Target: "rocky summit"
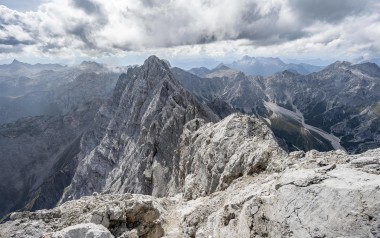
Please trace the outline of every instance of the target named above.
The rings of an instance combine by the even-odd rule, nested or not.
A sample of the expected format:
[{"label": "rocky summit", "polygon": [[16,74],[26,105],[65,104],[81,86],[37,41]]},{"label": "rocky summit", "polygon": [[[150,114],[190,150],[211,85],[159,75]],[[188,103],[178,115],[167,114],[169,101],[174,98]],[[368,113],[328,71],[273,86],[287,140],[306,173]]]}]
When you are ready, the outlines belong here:
[{"label": "rocky summit", "polygon": [[[176,179],[183,189],[176,195],[160,198],[154,196],[131,194],[94,194],[73,201],[69,201],[51,210],[44,210],[33,212],[18,212],[11,214],[10,221],[1,225],[0,237],[239,237],[380,237],[380,149],[372,150],[360,155],[347,155],[344,151],[324,152],[311,151],[286,153],[276,145],[273,134],[255,118],[239,115],[233,115],[217,123],[208,123],[204,125],[196,119],[188,122],[181,138],[179,154],[183,154],[185,159],[177,169]],[[214,151],[218,147],[226,153]],[[189,137],[190,131],[195,131],[193,137]]]},{"label": "rocky summit", "polygon": [[[216,121],[220,119],[208,107],[202,104],[179,84],[172,74],[167,63],[153,56],[145,61],[144,65],[128,70],[127,74],[120,77],[115,89],[111,102],[100,110],[107,111],[109,120],[95,125],[88,133],[95,134],[100,132],[101,139],[96,146],[83,156],[70,185],[66,190],[63,197],[63,201],[75,199],[85,195],[90,195],[94,192],[121,193],[127,192],[147,194],[157,196],[164,196],[168,194],[168,185],[172,175],[172,168],[176,166],[175,152],[185,123],[197,117],[206,121]],[[83,145],[92,143],[82,140]],[[101,112],[98,117],[104,117]]]},{"label": "rocky summit", "polygon": [[[267,79],[260,77],[250,77],[224,66],[215,70],[209,78],[202,78],[174,67],[152,55],[142,65],[129,68],[125,74],[121,74],[112,93],[100,106],[72,111],[61,117],[44,117],[24,119],[1,127],[2,143],[17,148],[18,141],[32,141],[42,143],[38,151],[32,145],[27,151],[33,152],[34,166],[29,166],[26,155],[20,156],[24,173],[7,174],[18,177],[27,176],[3,201],[11,205],[12,196],[17,198],[17,203],[29,205],[10,214],[4,223],[0,224],[0,238],[15,237],[63,238],[86,237],[100,238],[171,237],[282,237],[329,238],[338,237],[380,237],[380,149],[369,147],[357,154],[351,154],[331,133],[342,123],[335,121],[329,131],[317,128],[308,112],[322,96],[304,88],[307,80],[316,84],[324,79],[334,79],[330,86],[339,82],[338,75],[346,75],[341,79],[348,81],[352,90],[361,83],[366,85],[368,92],[377,87],[378,68],[368,64],[364,65],[335,64],[318,73],[303,76],[290,72],[284,72]],[[313,138],[305,151],[296,150],[296,145],[279,136],[274,123],[287,121],[304,127]],[[348,101],[350,106],[356,103],[364,110],[362,119],[371,118],[370,125],[377,114],[372,101],[366,110],[366,95]],[[321,152],[314,149],[312,142],[324,143],[323,138],[329,143],[331,151]],[[44,169],[50,171],[29,189],[27,182],[34,181],[38,173]],[[302,107],[304,99],[301,94],[303,89],[311,95],[307,105]],[[334,109],[343,104],[340,97],[334,97]],[[43,142],[49,142],[56,146],[49,150],[43,149]],[[282,83],[289,92],[278,93]],[[38,161],[39,150],[44,152],[44,157]],[[324,96],[335,96],[333,92],[326,91]],[[15,211],[10,206],[3,206],[6,211]],[[9,169],[16,165],[7,161]],[[327,119],[325,111],[313,112],[322,114]],[[54,135],[54,128],[62,129]],[[15,195],[21,190],[25,196]],[[48,127],[43,126],[45,121],[50,122]],[[348,122],[347,117],[341,117],[344,122]],[[39,161],[45,167],[37,167]],[[12,186],[9,178],[6,186]],[[292,78],[302,82],[297,84]]]}]

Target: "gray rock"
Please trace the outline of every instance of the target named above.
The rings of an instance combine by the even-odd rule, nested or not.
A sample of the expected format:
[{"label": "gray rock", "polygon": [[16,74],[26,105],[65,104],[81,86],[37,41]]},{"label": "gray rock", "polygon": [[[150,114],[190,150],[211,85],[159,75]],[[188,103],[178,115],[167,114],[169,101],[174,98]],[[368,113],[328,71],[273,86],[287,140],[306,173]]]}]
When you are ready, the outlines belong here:
[{"label": "gray rock", "polygon": [[164,233],[162,219],[163,207],[158,203],[156,199],[148,196],[124,194],[122,195],[104,195],[84,197],[78,200],[65,203],[58,207],[51,210],[44,210],[33,212],[12,213],[10,221],[1,225],[0,237],[9,235],[16,238],[23,237],[28,234],[33,234],[33,237],[39,237],[44,235],[47,237],[83,237],[92,237],[91,234],[95,237],[133,237],[134,234],[138,237],[161,237]]},{"label": "gray rock", "polygon": [[57,238],[77,238],[81,237],[86,238],[114,238],[114,237],[104,226],[91,223],[84,223],[65,228],[60,231],[54,233],[46,237]]},{"label": "gray rock", "polygon": [[[100,224],[117,237],[265,237],[380,237],[380,198],[380,176],[363,171],[350,165],[348,161],[355,160],[357,156],[352,156],[331,152],[305,155],[308,159],[293,157],[281,158],[268,165],[267,169],[260,174],[246,175],[233,181],[226,189],[192,200],[179,197],[159,198],[149,196],[124,194],[90,196],[65,203],[55,209],[47,211],[28,212],[12,215],[13,220],[0,225],[0,237],[22,237],[29,236],[38,237],[45,234],[60,234],[76,225],[89,223]],[[320,172],[318,158],[328,161],[329,169]],[[380,149],[368,152],[379,155]],[[287,164],[290,159],[293,167],[281,166]]]},{"label": "gray rock", "polygon": [[[341,237],[380,237],[380,202],[379,148],[356,155],[349,155],[343,150],[325,152],[311,151],[286,153],[268,126],[273,126],[273,118],[284,116],[295,119],[300,110],[307,113],[315,102],[304,101],[300,98],[301,86],[297,87],[289,78],[295,75],[287,71],[272,78],[272,82],[257,78],[251,78],[222,66],[212,73],[221,74],[227,73],[228,77],[210,79],[202,83],[215,91],[205,95],[201,89],[196,92],[198,100],[182,87],[188,80],[176,81],[167,64],[153,55],[142,66],[129,69],[126,75],[121,75],[111,97],[98,111],[93,122],[82,131],[86,116],[77,111],[78,115],[64,118],[72,130],[67,138],[70,142],[71,135],[81,132],[79,144],[74,156],[65,156],[63,160],[54,160],[55,168],[64,168],[62,161],[78,160],[79,164],[70,185],[66,189],[60,205],[50,210],[11,213],[10,220],[0,225],[0,237],[82,236],[135,237]],[[264,106],[263,115],[268,119],[234,113],[221,121],[203,102],[216,99],[223,89],[227,105],[251,105],[256,100],[253,109],[242,107],[240,111],[256,114]],[[352,66],[346,63],[338,63],[317,74],[305,77],[340,75],[355,75],[366,81],[372,80],[377,71],[371,66]],[[29,127],[26,131],[53,143],[59,135],[54,133],[54,124],[52,131],[44,130],[44,124],[37,121],[31,131]],[[4,134],[24,138],[26,133],[18,126],[2,128]],[[280,82],[295,88],[294,94],[280,91]],[[313,99],[321,99],[319,92],[309,92]],[[350,98],[348,105],[360,104],[360,98],[356,101]],[[248,98],[243,97],[252,89],[257,90]],[[352,84],[348,88],[354,85],[358,78],[350,78]],[[83,67],[95,67],[93,63],[86,63]],[[362,115],[376,115],[376,110],[372,109],[371,113]],[[48,182],[51,177],[47,176],[40,181]],[[357,133],[367,136],[365,132],[358,129]],[[342,101],[338,98],[334,98],[338,106]],[[48,190],[40,190],[43,198]],[[326,91],[326,95],[333,95],[333,91]],[[268,101],[261,101],[263,95]]]},{"label": "gray rock", "polygon": [[100,140],[96,141],[88,135],[82,144],[88,144],[72,182],[63,196],[63,201],[74,199],[97,192],[121,193],[128,192],[147,194],[151,194],[155,196],[165,196],[168,192],[168,184],[171,178],[172,169],[177,161],[173,159],[185,123],[195,118],[202,118],[207,121],[216,121],[220,119],[208,107],[202,104],[181,86],[174,78],[167,64],[156,57],[152,56],[146,60],[143,66],[129,69],[126,75],[120,77],[111,100],[102,109],[95,121],[100,121],[87,134],[95,134]]},{"label": "gray rock", "polygon": [[[182,135],[178,153],[186,156],[182,163],[178,163],[177,172],[172,173],[183,185],[184,193],[170,197],[158,198],[153,196],[125,194],[99,194],[64,203],[54,209],[31,212],[13,213],[10,221],[0,225],[0,237],[37,237],[71,229],[79,224],[93,223],[104,226],[114,237],[297,237],[380,237],[380,175],[368,170],[366,166],[379,164],[380,149],[368,151],[358,155],[349,155],[343,151],[320,152],[313,150],[306,153],[286,153],[278,147],[273,135],[267,127],[261,126],[262,122],[255,118],[237,114],[232,115],[217,123],[207,123],[202,119],[193,119],[186,124]],[[227,152],[227,159],[219,157],[218,147]],[[221,171],[212,168],[204,170],[209,164],[220,165]],[[215,157],[211,157],[207,147],[215,151]],[[192,182],[187,184],[186,176],[191,176]],[[223,177],[229,178],[228,183],[224,183]],[[216,189],[210,189],[216,180]],[[200,142],[209,138],[209,143]],[[257,171],[258,164],[263,166]],[[189,158],[194,154],[194,160]]]},{"label": "gray rock", "polygon": [[224,190],[236,179],[243,176],[248,175],[258,174],[266,170],[270,160],[274,160],[285,155],[285,151],[280,149],[273,134],[264,122],[256,118],[238,114],[233,114],[216,124],[209,123],[205,125],[203,121],[196,119],[185,125],[185,129],[182,135],[178,151],[179,168],[174,167],[172,184],[177,188],[177,191],[183,192],[185,198],[192,199],[202,196],[208,195],[216,191]]},{"label": "gray rock", "polygon": [[[343,148],[351,153],[359,153],[379,147],[380,103],[380,69],[376,64],[368,63],[353,65],[347,62],[337,62],[318,72],[306,75],[302,75],[289,71],[278,73],[267,78],[248,76],[225,67],[221,67],[206,75],[202,74],[202,78],[177,68],[172,69],[173,73],[183,86],[205,102],[211,105],[213,100],[221,100],[234,109],[243,113],[265,118],[276,136],[284,141],[290,151],[301,150],[308,151],[314,149],[321,151],[326,151]],[[256,60],[248,57],[247,61]],[[214,110],[220,114],[218,107]],[[225,112],[233,113],[232,109]]]}]

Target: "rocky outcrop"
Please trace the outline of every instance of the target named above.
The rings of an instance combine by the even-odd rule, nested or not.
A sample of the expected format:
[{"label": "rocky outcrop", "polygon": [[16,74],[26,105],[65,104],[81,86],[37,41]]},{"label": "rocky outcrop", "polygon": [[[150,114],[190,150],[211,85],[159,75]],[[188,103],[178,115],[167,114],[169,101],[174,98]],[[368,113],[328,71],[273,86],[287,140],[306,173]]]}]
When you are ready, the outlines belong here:
[{"label": "rocky outcrop", "polygon": [[[4,224],[1,230],[0,237],[4,237],[9,234],[14,237],[21,237],[26,234],[28,234],[33,237],[88,237],[84,235],[92,233],[96,237],[161,237],[164,235],[163,224],[163,220],[161,216],[164,212],[162,205],[158,201],[152,197],[140,195],[123,194],[121,195],[97,195],[81,198],[80,200],[68,202],[58,207],[51,210],[45,210],[34,212],[13,213],[11,216],[12,221]],[[9,226],[11,223],[13,227]]]},{"label": "rocky outcrop", "polygon": [[[235,183],[226,190],[202,201],[192,212],[185,216],[182,225],[185,229],[185,233],[192,237],[202,237],[210,235],[214,237],[380,237],[379,199],[380,195],[379,187],[380,183],[379,176],[354,169],[347,163],[339,164],[339,161],[350,160],[346,155],[333,154],[322,154],[314,155],[310,153],[303,158],[291,160],[292,167],[278,173],[257,176],[256,178],[245,178]],[[329,162],[323,164],[323,160]]]},{"label": "rocky outcrop", "polygon": [[[265,170],[259,174],[244,176],[234,180],[228,188],[194,200],[186,200],[180,196],[164,198],[130,194],[100,195],[96,194],[73,201],[67,202],[52,210],[44,210],[35,212],[13,213],[9,222],[0,225],[0,237],[53,237],[57,234],[67,234],[71,229],[84,234],[96,229],[101,225],[116,237],[285,237],[327,237],[380,237],[380,177],[378,169],[368,170],[368,168],[380,168],[379,160],[380,150],[373,150],[360,155],[350,156],[342,151],[323,153],[315,151],[291,153],[275,160],[270,160]],[[92,223],[99,226],[87,224]]]},{"label": "rocky outcrop", "polygon": [[[168,184],[171,178],[175,151],[185,123],[195,118],[201,118],[207,121],[216,121],[220,119],[208,107],[200,103],[175,80],[167,64],[153,55],[146,60],[143,66],[129,69],[126,75],[120,76],[113,95],[111,101],[102,107],[95,121],[102,121],[87,133],[90,134],[98,134],[101,140],[94,143],[93,139],[87,136],[88,149],[77,169],[72,182],[64,194],[63,200],[77,199],[85,195],[90,195],[94,192],[122,193],[127,192],[165,196],[168,192]],[[96,145],[93,149],[90,145]],[[104,116],[108,120],[103,120]]]},{"label": "rocky outcrop", "polygon": [[266,170],[270,160],[276,160],[286,154],[278,145],[275,137],[265,123],[256,118],[238,114],[233,114],[220,122],[215,124],[209,123],[204,125],[204,121],[199,119],[195,119],[186,124],[181,139],[178,150],[178,168],[173,168],[173,182],[176,192],[183,192],[185,198],[190,199],[208,195],[216,191],[225,190],[236,178],[248,175],[258,174]]},{"label": "rocky outcrop", "polygon": [[78,237],[82,237],[103,238],[114,238],[114,237],[104,226],[91,223],[83,223],[85,224],[80,224],[69,227],[66,228],[52,234],[48,237],[55,238],[63,238]]}]

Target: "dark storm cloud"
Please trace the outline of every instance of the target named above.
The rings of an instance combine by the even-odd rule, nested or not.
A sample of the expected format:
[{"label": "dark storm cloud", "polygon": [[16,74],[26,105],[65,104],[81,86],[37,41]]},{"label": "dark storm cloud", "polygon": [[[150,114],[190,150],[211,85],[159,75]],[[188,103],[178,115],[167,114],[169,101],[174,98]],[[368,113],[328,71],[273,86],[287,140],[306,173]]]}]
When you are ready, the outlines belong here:
[{"label": "dark storm cloud", "polygon": [[77,36],[81,41],[85,43],[85,44],[88,48],[92,48],[96,47],[92,41],[87,38],[87,29],[89,29],[89,26],[85,24],[81,25],[79,25],[74,28],[66,30],[68,34],[71,34]]},{"label": "dark storm cloud", "polygon": [[306,35],[302,28],[292,25],[285,27],[281,25],[283,19],[280,18],[281,11],[283,11],[283,6],[279,5],[270,7],[264,14],[259,12],[260,6],[256,3],[251,3],[246,6],[242,12],[240,20],[237,25],[241,27],[239,29],[239,33],[235,39],[247,39],[251,40],[254,44],[263,45],[267,45],[276,44],[300,38]]},{"label": "dark storm cloud", "polygon": [[[265,14],[260,14],[259,10],[260,6],[257,2],[248,3],[243,9],[241,16],[241,21],[236,25],[240,26],[239,31],[240,32],[236,39],[246,39],[251,40],[254,45],[267,45],[278,44],[299,39],[310,36],[310,34],[304,29],[318,22],[323,22],[331,24],[339,23],[347,17],[354,17],[364,12],[368,12],[371,0],[361,0],[363,1],[354,0],[289,0],[288,4],[279,4],[269,7]],[[287,7],[292,10],[286,14],[292,14],[297,19],[296,23],[283,26],[280,18],[281,14]]]},{"label": "dark storm cloud", "polygon": [[349,16],[353,16],[359,14],[367,9],[370,2],[370,0],[317,0],[290,0],[289,2],[291,7],[300,15],[301,20],[306,23],[317,21],[324,21],[332,23],[338,22]]},{"label": "dark storm cloud", "polygon": [[25,45],[30,45],[35,43],[32,41],[23,40],[19,40],[14,37],[7,37],[9,38],[0,39],[0,45],[8,45],[12,46]]},{"label": "dark storm cloud", "polygon": [[99,14],[100,12],[100,6],[89,0],[73,0],[73,2],[74,6],[83,10],[88,14]]},{"label": "dark storm cloud", "polygon": [[7,47],[4,45],[0,45],[0,52],[3,54],[16,53],[20,53],[24,50],[23,49],[21,46],[17,46]]},{"label": "dark storm cloud", "polygon": [[145,6],[152,7],[156,5],[155,1],[153,0],[142,0],[142,2]]}]

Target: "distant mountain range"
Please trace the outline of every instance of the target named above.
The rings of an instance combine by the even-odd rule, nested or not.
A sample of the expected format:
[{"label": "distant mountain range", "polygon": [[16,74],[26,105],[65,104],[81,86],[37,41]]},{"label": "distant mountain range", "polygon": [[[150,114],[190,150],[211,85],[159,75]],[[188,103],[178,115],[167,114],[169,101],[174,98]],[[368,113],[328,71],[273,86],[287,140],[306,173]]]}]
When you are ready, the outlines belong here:
[{"label": "distant mountain range", "polygon": [[56,115],[66,113],[79,106],[81,103],[92,102],[98,99],[102,100],[111,93],[116,83],[117,77],[121,72],[126,71],[127,67],[111,67],[94,62],[84,61],[79,65],[75,65],[70,67],[57,64],[36,64],[32,65],[15,60],[10,64],[0,65],[0,123],[15,121],[20,118],[28,116],[49,115]]},{"label": "distant mountain range", "polygon": [[202,70],[207,73],[203,78],[177,68],[172,69],[177,79],[189,90],[205,102],[211,103],[215,100],[224,102],[233,109],[265,118],[270,123],[270,127],[278,137],[283,139],[292,150],[308,150],[312,149],[325,150],[344,148],[352,153],[357,153],[380,146],[378,138],[380,129],[378,109],[380,104],[380,69],[375,63],[350,64],[352,63],[338,61],[319,72],[303,75],[286,70],[266,78],[250,76],[222,65],[212,70]]},{"label": "distant mountain range", "polygon": [[[296,64],[292,63],[288,64],[283,62],[280,58],[264,57],[253,57],[245,56],[241,59],[233,62],[229,64],[222,64],[216,67],[214,70],[224,65],[232,69],[238,70],[248,75],[257,76],[269,76],[274,74],[280,72],[287,70],[291,72],[302,74],[304,75],[307,74],[320,71],[325,67],[319,66],[303,63]],[[203,77],[213,71],[204,67],[199,68],[193,68],[188,71],[192,73],[201,77]]]}]

